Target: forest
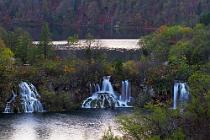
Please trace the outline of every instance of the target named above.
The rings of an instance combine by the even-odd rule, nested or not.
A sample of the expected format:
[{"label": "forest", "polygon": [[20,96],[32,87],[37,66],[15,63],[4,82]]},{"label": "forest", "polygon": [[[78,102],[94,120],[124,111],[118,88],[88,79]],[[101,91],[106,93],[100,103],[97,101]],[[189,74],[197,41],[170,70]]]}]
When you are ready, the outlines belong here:
[{"label": "forest", "polygon": [[[179,24],[193,27],[200,19],[200,18],[208,13],[210,9],[210,2],[207,0],[167,0],[169,1],[161,0],[99,0],[101,1],[95,0],[44,0],[2,0],[0,3],[0,22],[2,26],[8,30],[13,30],[18,27],[21,27],[32,35],[33,39],[39,39],[39,35],[40,29],[43,22],[48,22],[53,34],[53,39],[65,39],[69,34],[73,35],[75,32],[84,38],[87,33],[91,32],[94,36],[99,38],[110,37],[111,30],[118,28],[127,32],[131,31],[137,35],[133,36],[136,38],[142,35],[150,33],[162,25],[170,25]],[[115,35],[117,36],[127,38],[128,36]],[[109,35],[105,36],[105,35],[108,31]],[[62,38],[60,37],[62,31]]]},{"label": "forest", "polygon": [[[80,107],[82,99],[89,96],[88,86],[90,82],[97,82],[104,75],[112,75],[115,82],[113,87],[119,90],[119,83],[124,79],[129,79],[132,83],[132,93],[135,98],[135,106],[136,110],[134,114],[120,117],[119,121],[125,134],[122,138],[115,137],[111,130],[104,134],[103,139],[113,140],[124,139],[196,139],[194,140],[208,138],[210,129],[209,125],[210,121],[209,110],[210,104],[210,69],[209,65],[210,55],[210,43],[209,39],[210,33],[209,27],[198,23],[193,28],[180,25],[168,26],[164,25],[159,28],[153,33],[141,38],[139,42],[143,47],[140,50],[139,59],[122,61],[118,60],[108,61],[104,54],[99,54],[90,47],[85,50],[85,59],[76,58],[63,60],[56,56],[56,53],[50,45],[49,29],[47,23],[43,24],[39,47],[34,47],[29,34],[19,29],[15,32],[11,43],[11,38],[7,39],[8,32],[1,28],[0,71],[1,80],[0,85],[1,96],[0,107],[2,111],[6,101],[11,95],[11,90],[17,90],[17,86],[20,81],[29,81],[34,83],[38,88],[41,94],[44,105],[49,111],[69,111]],[[189,83],[190,87],[191,99],[184,107],[173,110],[169,108],[172,102],[171,97],[174,80],[181,80]],[[18,101],[14,103],[15,111],[19,111]]]},{"label": "forest", "polygon": [[[200,139],[198,140],[208,139],[209,135],[209,128],[210,118],[209,114],[210,90],[210,73],[209,64],[210,56],[209,27],[202,24],[197,24],[192,28],[185,26],[176,25],[174,26],[162,26],[155,32],[143,38],[142,42],[144,46],[142,49],[143,54],[141,57],[140,62],[144,64],[138,71],[144,71],[141,76],[146,80],[142,81],[147,88],[138,93],[136,112],[132,115],[119,117],[118,120],[122,126],[121,128],[126,134],[124,137],[120,138],[114,136],[111,130],[107,131],[104,136],[104,140],[134,139],[135,140],[145,139],[164,140],[183,140],[188,139],[195,140]],[[175,80],[181,80],[189,83],[191,98],[189,102],[182,107],[175,110],[169,108],[171,105],[171,90]],[[152,87],[154,91],[148,90]]]},{"label": "forest", "polygon": [[[55,0],[49,1],[33,0],[1,0],[0,5],[0,22],[2,26],[0,29],[0,111],[3,112],[6,103],[11,96],[12,91],[18,92],[18,84],[22,81],[33,83],[37,88],[41,96],[41,101],[48,112],[62,112],[75,110],[81,108],[81,102],[90,95],[89,85],[93,83],[100,83],[100,79],[105,75],[112,75],[111,80],[113,83],[114,90],[120,91],[121,80],[127,79],[132,82],[131,91],[132,89],[134,112],[128,115],[124,115],[116,117],[124,136],[115,136],[111,128],[104,133],[103,140],[204,140],[209,138],[210,126],[210,37],[210,14],[208,13],[210,6],[210,1],[206,0],[172,0],[174,1],[156,0],[112,0]],[[61,57],[58,51],[53,48],[53,34],[50,29],[55,24],[72,28],[77,27],[78,31],[84,26],[100,26],[105,29],[117,25],[125,27],[134,26],[151,30],[145,35],[139,36],[139,49],[135,50],[124,50],[124,52],[110,52],[110,50],[103,50],[92,48],[88,44],[95,41],[96,36],[88,32],[85,37],[87,47],[82,50],[82,57]],[[172,103],[173,89],[175,81],[181,81],[189,84],[190,99],[180,107],[172,109]],[[27,29],[35,27],[39,28],[36,32],[39,36],[39,42],[36,46],[33,42],[34,37],[32,32]],[[79,34],[73,36],[69,33],[68,43],[74,43],[81,38],[79,32],[75,32]],[[17,99],[13,104],[15,114],[21,112],[20,101],[22,99]]]}]

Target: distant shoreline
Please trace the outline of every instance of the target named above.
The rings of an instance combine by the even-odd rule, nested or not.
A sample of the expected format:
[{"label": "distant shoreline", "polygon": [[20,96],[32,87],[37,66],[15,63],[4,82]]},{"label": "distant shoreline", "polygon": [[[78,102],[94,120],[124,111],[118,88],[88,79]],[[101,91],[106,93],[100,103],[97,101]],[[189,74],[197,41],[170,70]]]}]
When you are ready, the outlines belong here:
[{"label": "distant shoreline", "polygon": [[[91,46],[96,49],[96,48],[113,49],[138,49],[141,47],[138,45],[139,39],[95,39]],[[85,41],[87,40],[81,39],[78,43],[72,46],[69,46],[67,41],[64,40],[60,41],[52,41],[53,47],[55,47],[56,50],[66,50],[73,49],[77,48],[82,49],[86,48]],[[33,41],[33,44],[37,45],[40,42],[38,41]]]}]

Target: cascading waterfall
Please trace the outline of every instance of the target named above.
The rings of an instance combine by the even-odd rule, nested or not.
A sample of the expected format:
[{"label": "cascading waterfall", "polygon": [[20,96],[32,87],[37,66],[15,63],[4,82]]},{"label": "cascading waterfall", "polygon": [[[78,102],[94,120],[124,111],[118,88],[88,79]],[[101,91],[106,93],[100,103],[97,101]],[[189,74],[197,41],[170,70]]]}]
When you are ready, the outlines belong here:
[{"label": "cascading waterfall", "polygon": [[41,103],[38,98],[40,98],[40,96],[37,91],[37,90],[33,84],[29,84],[25,82],[21,82],[19,85],[20,89],[20,94],[22,102],[21,101],[22,107],[25,113],[42,112],[43,112],[43,107]]},{"label": "cascading waterfall", "polygon": [[21,111],[22,109],[24,113],[42,112],[43,112],[43,107],[39,99],[40,97],[40,96],[37,91],[36,87],[32,84],[24,82],[21,82],[19,85],[19,95],[18,95],[13,92],[13,96],[11,100],[8,102],[7,102],[4,113],[13,113],[13,111],[11,103],[15,101],[17,96],[21,97],[20,98],[21,106]]},{"label": "cascading waterfall", "polygon": [[5,108],[4,113],[13,113],[13,109],[11,104],[14,102],[17,96],[14,92],[13,90],[12,92],[12,96],[10,100],[6,103],[6,107]]},{"label": "cascading waterfall", "polygon": [[176,109],[179,103],[180,104],[181,104],[185,102],[189,99],[189,88],[187,84],[188,83],[176,82],[175,82],[174,86],[174,90],[173,105],[173,109]]},{"label": "cascading waterfall", "polygon": [[122,82],[122,93],[120,97],[117,96],[113,89],[113,87],[110,81],[110,76],[104,76],[103,78],[102,87],[100,88],[99,84],[90,85],[91,97],[89,97],[85,100],[83,101],[82,108],[99,108],[116,107],[131,107],[129,106],[128,106],[128,102],[130,102],[131,98],[130,85],[128,81],[127,80]]}]

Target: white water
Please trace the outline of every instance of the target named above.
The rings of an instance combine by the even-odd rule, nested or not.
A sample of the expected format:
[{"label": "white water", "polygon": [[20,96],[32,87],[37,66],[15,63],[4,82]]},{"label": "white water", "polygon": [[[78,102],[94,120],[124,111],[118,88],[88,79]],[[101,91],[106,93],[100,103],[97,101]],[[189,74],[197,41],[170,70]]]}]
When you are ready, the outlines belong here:
[{"label": "white water", "polygon": [[[21,110],[25,113],[42,112],[43,112],[43,107],[40,101],[39,100],[40,96],[37,91],[36,87],[32,84],[29,84],[25,82],[21,82],[19,85],[19,94],[21,105]],[[8,102],[7,102],[4,113],[13,113],[13,108],[12,101],[13,103],[16,99],[16,95],[17,96],[14,92],[13,95],[12,99]]]},{"label": "white water", "polygon": [[40,98],[40,96],[37,91],[34,85],[33,84],[29,84],[25,82],[21,82],[19,85],[20,89],[20,93],[22,102],[22,107],[25,113],[42,112],[43,112],[43,108],[41,103],[38,98]]},{"label": "white water", "polygon": [[121,106],[128,106],[127,103],[131,102],[131,88],[130,84],[128,80],[124,80],[126,81],[122,81],[122,88],[121,95],[120,95],[119,100],[120,102],[119,101],[120,105]]},{"label": "white water", "polygon": [[6,103],[6,107],[5,108],[4,113],[13,113],[13,110],[11,105],[15,100],[17,96],[14,92],[13,90],[12,94],[12,98]]},{"label": "white water", "polygon": [[176,82],[174,85],[174,90],[173,105],[173,109],[176,109],[178,105],[183,103],[187,101],[189,98],[189,88],[187,84],[188,83]]},{"label": "white water", "polygon": [[[97,84],[95,85],[94,83],[93,87],[94,85],[93,89],[91,85],[90,86],[91,96],[87,98],[87,99],[83,101],[82,108],[99,108],[116,107],[131,107],[127,104],[129,103],[131,98],[130,85],[128,81],[123,81],[122,84],[122,91],[121,96],[118,97],[116,93],[113,89],[113,87],[110,81],[110,76],[107,76],[103,77],[102,87],[100,88],[101,87]],[[93,90],[94,88],[94,92]]]}]

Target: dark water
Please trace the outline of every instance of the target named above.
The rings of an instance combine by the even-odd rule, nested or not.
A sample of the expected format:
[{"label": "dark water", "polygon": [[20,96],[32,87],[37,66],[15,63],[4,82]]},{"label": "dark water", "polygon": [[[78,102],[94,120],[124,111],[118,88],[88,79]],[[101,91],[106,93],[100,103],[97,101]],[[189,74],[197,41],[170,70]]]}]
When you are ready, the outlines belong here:
[{"label": "dark water", "polygon": [[[86,27],[77,29],[75,28],[68,27],[62,26],[58,26],[52,25],[49,27],[50,29],[52,40],[66,40],[68,37],[69,36],[76,34],[78,34],[81,39],[83,39],[87,37],[87,34],[90,34],[95,37],[93,38],[102,39],[136,39],[141,38],[139,37],[147,34],[151,32],[148,31],[145,31],[138,26],[134,27],[121,28],[119,29],[111,28],[103,29],[95,27],[96,28],[90,27]],[[25,25],[19,26],[15,26],[12,28],[18,28],[18,27],[22,28],[30,33],[33,38],[33,40],[40,40],[41,26],[29,27]]]},{"label": "dark water", "polygon": [[32,114],[0,114],[0,140],[99,140],[103,134],[105,130],[107,130],[110,125],[116,135],[120,135],[121,134],[117,127],[119,127],[116,121],[115,117],[121,114],[130,113],[132,110],[118,109],[116,110],[80,110],[72,112],[64,113],[54,113]]}]

